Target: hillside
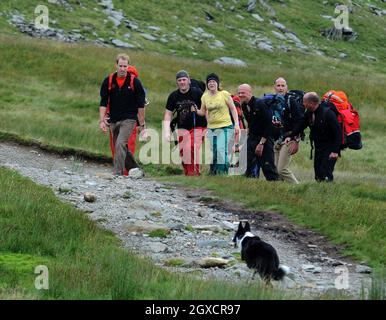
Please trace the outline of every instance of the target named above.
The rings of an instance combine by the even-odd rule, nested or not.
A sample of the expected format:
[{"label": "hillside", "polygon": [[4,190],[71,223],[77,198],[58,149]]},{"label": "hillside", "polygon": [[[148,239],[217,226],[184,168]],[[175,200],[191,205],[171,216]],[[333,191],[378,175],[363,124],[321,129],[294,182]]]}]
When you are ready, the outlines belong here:
[{"label": "hillside", "polygon": [[[200,1],[181,2],[174,0],[121,1],[63,0],[31,1],[22,0],[14,1],[5,0],[0,3],[0,28],[3,32],[12,33],[19,31],[40,37],[54,38],[71,42],[80,40],[104,46],[115,46],[147,52],[153,52],[190,58],[198,58],[210,61],[225,57],[240,59],[233,62],[241,65],[268,61],[273,64],[289,63],[294,64],[305,56],[320,56],[372,66],[376,69],[385,71],[386,51],[385,43],[386,23],[386,3],[382,1],[344,1],[348,11],[348,25],[344,32],[348,41],[338,41],[328,40],[321,32],[334,26],[334,20],[339,14],[334,12],[336,3],[332,1],[281,0],[271,1],[264,0]],[[48,9],[48,30],[39,30],[34,22],[37,17],[40,24],[44,21],[38,17],[44,12],[36,7],[43,3]]]}]

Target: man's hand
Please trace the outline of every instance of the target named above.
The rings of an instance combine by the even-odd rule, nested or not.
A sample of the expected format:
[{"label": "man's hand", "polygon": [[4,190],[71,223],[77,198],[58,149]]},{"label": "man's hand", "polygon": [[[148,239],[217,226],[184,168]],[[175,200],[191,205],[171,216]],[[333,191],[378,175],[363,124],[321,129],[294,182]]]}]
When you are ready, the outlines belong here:
[{"label": "man's hand", "polygon": [[258,157],[261,157],[264,149],[264,144],[260,144],[260,143],[256,146],[255,153]]},{"label": "man's hand", "polygon": [[287,146],[291,140],[290,136],[289,138],[288,136],[287,138],[285,138],[284,142]]},{"label": "man's hand", "polygon": [[138,127],[141,128],[139,134],[139,141],[143,141],[142,142],[147,140],[148,138],[148,136],[147,131],[145,127]]},{"label": "man's hand", "polygon": [[235,125],[234,129],[235,133],[234,131],[235,139],[235,143],[238,144],[239,142],[240,133],[240,129],[239,125]]},{"label": "man's hand", "polygon": [[289,150],[289,154],[292,155],[296,154],[298,152],[299,148],[299,142],[297,141],[292,141],[294,142],[290,143]]},{"label": "man's hand", "polygon": [[278,128],[282,128],[283,127],[282,122],[275,117],[276,118],[272,119],[272,123],[274,127]]},{"label": "man's hand", "polygon": [[105,121],[103,120],[99,122],[99,128],[105,133],[107,133],[107,125]]},{"label": "man's hand", "polygon": [[168,142],[172,141],[171,140],[171,134],[170,130],[165,130],[164,135],[164,139]]},{"label": "man's hand", "polygon": [[338,154],[338,153],[331,152],[329,156],[329,159],[333,160],[337,160],[339,155]]}]

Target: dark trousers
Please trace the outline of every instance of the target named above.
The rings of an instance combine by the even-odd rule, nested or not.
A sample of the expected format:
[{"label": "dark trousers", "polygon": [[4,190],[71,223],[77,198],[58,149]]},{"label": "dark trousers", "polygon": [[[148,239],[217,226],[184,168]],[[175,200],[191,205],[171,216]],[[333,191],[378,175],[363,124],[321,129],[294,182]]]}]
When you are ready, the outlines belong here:
[{"label": "dark trousers", "polygon": [[329,148],[316,148],[315,151],[314,165],[315,179],[317,181],[329,181],[329,182],[333,181],[333,173],[336,161],[329,158],[330,152],[331,154],[331,149]]},{"label": "dark trousers", "polygon": [[271,139],[267,139],[264,145],[262,156],[258,157],[255,152],[257,146],[261,139],[261,137],[257,136],[248,136],[247,143],[247,164],[246,177],[256,177],[256,167],[260,167],[267,181],[274,181],[279,179],[278,173],[274,163],[274,155],[273,142]]}]

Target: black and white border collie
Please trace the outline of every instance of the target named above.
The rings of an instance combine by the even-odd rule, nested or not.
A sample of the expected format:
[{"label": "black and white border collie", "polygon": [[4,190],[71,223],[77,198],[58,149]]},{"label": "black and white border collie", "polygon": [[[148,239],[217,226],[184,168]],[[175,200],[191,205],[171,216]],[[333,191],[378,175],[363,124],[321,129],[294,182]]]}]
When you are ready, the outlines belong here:
[{"label": "black and white border collie", "polygon": [[246,262],[249,269],[255,269],[252,278],[253,280],[257,272],[260,276],[267,284],[271,279],[276,280],[282,280],[286,274],[290,272],[289,267],[279,264],[279,258],[275,249],[269,244],[263,241],[257,236],[253,235],[250,231],[250,226],[247,221],[244,228],[241,221],[233,239],[236,248],[237,245],[241,250],[241,259]]}]

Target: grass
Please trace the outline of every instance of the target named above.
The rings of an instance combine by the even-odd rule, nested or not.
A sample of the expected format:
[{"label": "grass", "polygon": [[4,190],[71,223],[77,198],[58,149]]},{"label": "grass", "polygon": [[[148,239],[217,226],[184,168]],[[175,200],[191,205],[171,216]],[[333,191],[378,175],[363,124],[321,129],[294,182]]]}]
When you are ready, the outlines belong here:
[{"label": "grass", "polygon": [[166,266],[173,267],[177,267],[182,265],[186,262],[182,259],[174,258],[170,259],[169,259],[164,262],[165,267]]},{"label": "grass", "polygon": [[196,230],[192,227],[194,226],[188,225],[186,227],[185,225],[185,230],[190,232],[194,232]]},{"label": "grass", "polygon": [[155,230],[154,230],[149,233],[149,237],[166,238],[167,236],[170,232],[169,230],[161,229],[157,229]]},{"label": "grass", "polygon": [[[345,247],[344,253],[366,262],[377,269],[384,269],[386,253],[385,242],[386,154],[383,150],[386,118],[384,91],[386,84],[386,48],[383,44],[385,20],[370,13],[366,1],[357,1],[362,7],[354,6],[354,13],[350,15],[350,26],[360,34],[356,42],[333,42],[319,37],[319,30],[330,26],[330,22],[321,18],[322,14],[333,15],[333,3],[323,5],[321,1],[292,1],[284,6],[277,2],[272,2],[280,22],[293,31],[308,45],[313,44],[328,55],[324,57],[300,53],[295,50],[288,54],[279,52],[267,53],[246,45],[249,38],[239,29],[248,29],[257,33],[270,33],[275,28],[269,24],[270,15],[262,11],[265,22],[259,25],[247,14],[243,3],[234,4],[236,12],[245,16],[245,20],[229,19],[229,11],[213,10],[213,1],[179,3],[176,11],[176,1],[114,1],[115,7],[145,28],[149,25],[158,25],[167,33],[176,33],[177,40],[164,44],[147,41],[137,32],[128,30],[125,26],[113,29],[101,11],[87,10],[96,6],[92,0],[83,0],[86,10],[71,2],[75,11],[69,12],[49,3],[50,17],[57,20],[57,27],[65,30],[94,28],[101,38],[120,37],[127,32],[131,33],[130,42],[136,42],[143,50],[128,51],[133,62],[137,66],[151,102],[147,110],[147,125],[159,132],[167,95],[175,88],[175,71],[184,68],[194,77],[204,79],[207,73],[213,71],[219,74],[224,88],[234,93],[239,83],[251,83],[256,95],[271,91],[273,79],[283,75],[287,79],[290,87],[315,91],[321,94],[332,88],[345,91],[361,115],[364,149],[360,151],[344,151],[336,166],[336,183],[328,185],[314,183],[312,163],[309,159],[309,145],[302,143],[299,153],[294,157],[291,167],[302,183],[296,186],[279,183],[275,184],[238,177],[215,177],[185,178],[179,165],[161,165],[152,163],[143,166],[149,176],[193,187],[203,187],[213,190],[217,196],[242,202],[254,210],[276,210],[289,217],[292,221],[320,232],[332,241]],[[37,144],[47,149],[62,153],[67,151],[76,156],[108,161],[110,154],[107,137],[97,130],[99,87],[104,77],[114,70],[114,56],[122,50],[83,44],[66,44],[21,36],[6,22],[10,12],[17,10],[25,14],[27,19],[33,19],[34,2],[21,0],[16,4],[12,1],[0,1],[0,11],[6,13],[0,17],[0,67],[2,74],[0,81],[0,140],[12,139]],[[23,247],[19,252],[18,243],[7,242],[11,248],[4,251],[8,254],[25,254],[45,259],[61,245],[60,230],[53,244],[42,243],[38,252]],[[191,26],[202,27],[225,44],[225,49],[208,49],[208,41],[200,42],[184,36],[191,31]],[[121,297],[129,289],[120,287],[118,278],[127,276],[124,253],[116,252],[116,273],[121,267],[122,275],[115,274],[116,293],[107,296]],[[249,68],[238,68],[214,64],[209,61],[224,55],[238,57],[248,62]],[[73,268],[80,268],[82,275],[90,274],[104,286],[107,280],[99,275],[97,267],[87,267],[87,259],[77,256]],[[69,284],[65,284],[66,278],[59,278],[63,287],[75,284],[73,296],[68,291],[66,296],[79,297],[88,290],[89,283],[82,287],[78,278],[71,278]],[[32,207],[25,208],[29,223],[38,216]],[[216,17],[212,24],[204,19],[203,10],[211,11]],[[379,62],[367,61],[361,54],[375,55]],[[346,60],[335,59],[339,52],[346,52],[349,56]],[[12,287],[8,295],[19,297],[21,291]],[[62,291],[52,290],[50,297],[63,297]],[[72,266],[59,266],[69,275]],[[98,265],[108,265],[108,260],[100,259]],[[228,1],[220,1],[227,10],[230,5]],[[35,247],[35,233],[29,229]],[[99,288],[92,297],[101,297]],[[154,296],[152,293],[134,296],[141,297]],[[171,8],[178,18],[170,17]],[[377,6],[385,9],[385,4],[377,2]],[[10,231],[16,226],[6,224]],[[223,29],[225,24],[235,29]],[[66,247],[71,252],[71,240]],[[92,41],[94,36],[90,33],[87,37]],[[92,226],[87,232],[96,232]],[[18,76],[21,69],[22,79]]]},{"label": "grass", "polygon": [[[246,203],[250,207],[257,210],[277,210],[288,216],[294,221],[328,236],[332,241],[346,246],[345,252],[374,266],[385,266],[385,255],[378,252],[385,252],[384,202],[376,199],[384,199],[386,180],[386,154],[379,151],[385,132],[384,124],[386,119],[382,88],[386,85],[386,76],[373,72],[370,76],[359,69],[356,79],[342,69],[337,69],[333,77],[328,73],[317,73],[325,61],[312,59],[314,67],[305,78],[299,78],[303,88],[315,84],[315,90],[322,92],[340,82],[339,88],[345,88],[361,114],[364,148],[360,151],[344,151],[336,167],[336,183],[332,185],[314,184],[312,163],[309,159],[309,145],[303,143],[292,164],[293,171],[303,183],[298,186],[283,184],[270,184],[263,181],[252,181],[241,178],[205,177],[192,179],[181,176],[181,166],[150,164],[143,166],[148,175],[193,186],[203,186],[215,190],[218,195]],[[108,67],[117,50],[102,48],[90,51],[92,47],[85,45],[76,46],[47,41],[41,41],[19,37],[1,35],[5,45],[0,62],[4,75],[0,80],[0,98],[9,102],[2,110],[3,116],[0,120],[0,128],[5,139],[10,136],[16,136],[26,141],[37,140],[42,144],[58,150],[69,148],[109,157],[108,138],[97,130],[97,96],[101,71]],[[215,66],[205,62],[198,65],[196,61],[133,52],[134,61],[146,61],[148,67],[144,69],[144,80],[152,89],[148,95],[152,103],[147,110],[148,124],[154,129],[159,130],[167,93],[174,89],[172,81],[174,74],[166,65],[185,65],[188,69],[207,70]],[[245,77],[249,82],[255,75],[253,70],[242,73],[233,67],[216,67],[217,71],[234,84],[228,86],[233,89]],[[32,70],[27,76],[23,88],[11,75],[17,63],[11,57],[16,51],[21,59],[25,59]],[[275,78],[275,71],[262,65],[261,72],[267,77]],[[160,76],[157,80],[146,76],[147,69],[151,69]],[[56,74],[52,73],[53,65],[57,65]],[[311,64],[306,58],[301,64]],[[256,90],[262,90],[263,86],[255,86]],[[290,73],[291,65],[285,68]],[[74,81],[69,81],[76,74]]]},{"label": "grass", "polygon": [[[149,261],[140,259],[119,247],[119,242],[112,233],[100,229],[81,212],[72,207],[59,201],[50,189],[36,185],[29,180],[7,169],[0,168],[0,178],[2,182],[0,186],[0,297],[22,299],[193,299],[278,299],[285,298],[284,293],[260,288],[256,285],[249,287],[229,285],[218,282],[202,281],[189,277],[167,272],[156,267]],[[34,286],[35,277],[34,270],[37,265],[46,265],[49,271],[49,290],[37,291]]]}]

